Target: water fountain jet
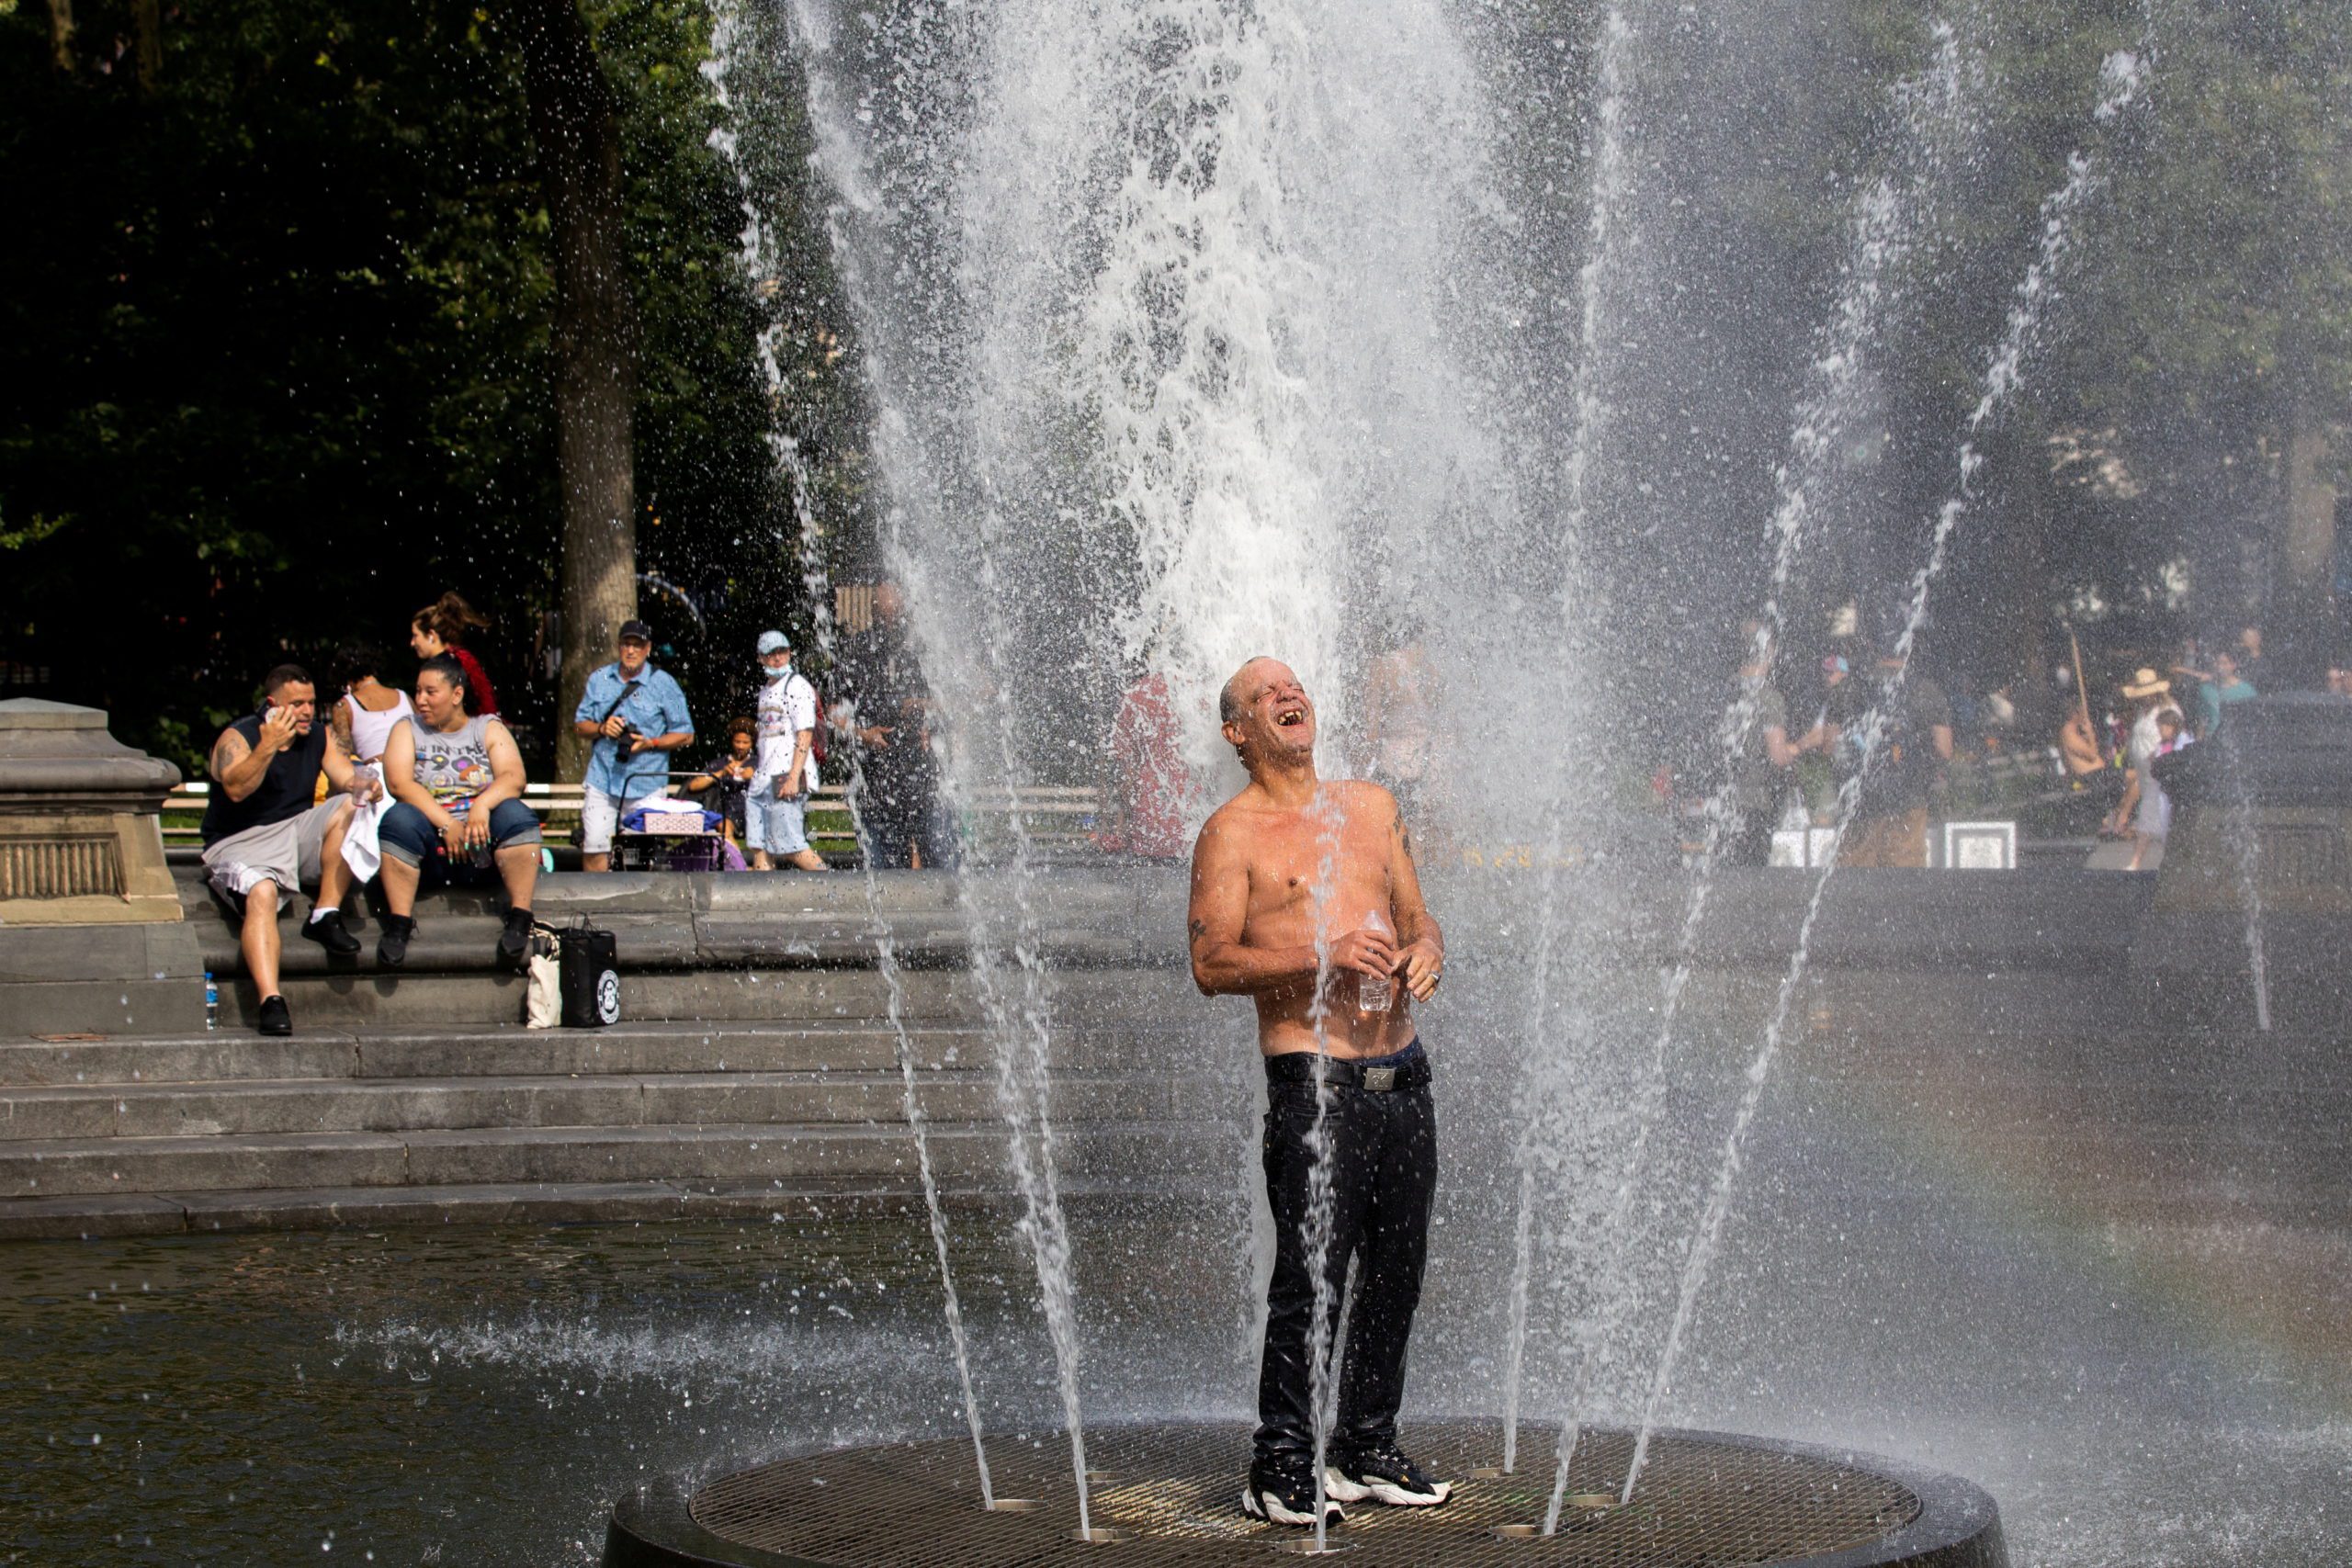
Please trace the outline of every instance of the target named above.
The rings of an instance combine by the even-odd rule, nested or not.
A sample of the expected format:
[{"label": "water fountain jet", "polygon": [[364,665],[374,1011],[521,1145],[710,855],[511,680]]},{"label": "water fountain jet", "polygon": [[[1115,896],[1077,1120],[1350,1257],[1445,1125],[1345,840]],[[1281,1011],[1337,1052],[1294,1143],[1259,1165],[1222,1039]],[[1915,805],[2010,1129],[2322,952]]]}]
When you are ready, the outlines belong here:
[{"label": "water fountain jet", "polygon": [[[2020,383],[2028,351],[2034,345],[2062,265],[2070,258],[2077,212],[2098,189],[2102,177],[2090,157],[2079,152],[2070,155],[2068,179],[2041,205],[2041,245],[2016,288],[2003,336],[1989,355],[1979,400],[1970,412],[1957,462],[1958,487],[1939,511],[1927,558],[1912,577],[1904,622],[1894,649],[1897,667],[1861,721],[1862,750],[1857,772],[1842,784],[1830,851],[1815,884],[1761,1043],[1748,1066],[1705,1210],[1690,1236],[1674,1314],[1653,1375],[1633,1457],[1619,1497],[1630,1503],[1641,1476],[1653,1431],[1702,1289],[1715,1254],[1741,1165],[1743,1145],[1778,1055],[1792,1001],[1805,972],[1811,936],[1868,779],[1881,760],[1890,708],[1901,700],[1912,653],[1958,522],[1974,498],[1983,459],[1973,444],[1980,432],[2008,402]],[[2118,51],[2101,68],[2105,92],[2092,118],[2103,126],[2138,99],[2144,80],[2142,57]]]},{"label": "water fountain jet", "polygon": [[[982,1509],[1012,1511],[1031,1506],[1026,1499],[998,1499],[994,1495],[962,1311],[949,1250],[948,1227],[933,1156],[927,1119],[917,1093],[917,1050],[906,1021],[905,985],[893,928],[882,912],[876,868],[861,853],[861,873],[870,936],[885,993],[885,1017],[900,1080],[901,1111],[912,1139],[964,1416],[970,1435]],[[797,562],[820,659],[831,667],[838,653],[831,580],[822,555],[822,535],[808,502],[814,481],[794,436],[778,430],[768,437],[796,516]],[[745,219],[741,257],[747,274],[755,280],[775,273],[770,233],[743,179],[736,135],[724,130],[714,132],[713,141],[737,180]],[[730,73],[743,23],[734,0],[715,0],[710,61],[705,69],[722,111],[732,110]],[[758,334],[755,350],[763,379],[775,407],[784,408],[784,380],[775,353],[776,326],[770,324]],[[866,788],[862,755],[854,749],[845,799],[855,843],[868,842],[865,814]]]},{"label": "water fountain jet", "polygon": [[[1311,6],[1276,16],[1175,0],[1123,11],[1017,0],[1001,7],[891,8],[811,55],[821,164],[851,216],[843,268],[873,349],[880,457],[931,667],[961,726],[949,757],[956,798],[1037,780],[1057,752],[1012,697],[1030,660],[1049,653],[1090,681],[1116,667],[1110,642],[1171,611],[1193,615],[1162,659],[1183,712],[1270,629],[1293,637],[1337,719],[1351,704],[1345,622],[1386,602],[1456,607],[1496,552],[1459,547],[1481,502],[1452,503],[1447,488],[1501,468],[1459,412],[1481,407],[1475,376],[1444,347],[1447,299],[1479,285],[1462,255],[1410,227],[1395,249],[1362,245],[1360,214],[1486,213],[1492,203],[1397,191],[1400,171],[1453,175],[1477,198],[1476,138],[1396,105],[1396,81],[1453,83],[1442,8],[1408,0],[1362,12]],[[1076,1342],[1057,1205],[1044,1092],[1050,1031],[1031,894],[1039,867],[1016,817],[1009,879],[967,897],[974,976],[1000,1047],[1001,1099],[1023,1194],[1022,1234],[1039,1266],[1073,1453],[1061,1483],[1008,1468],[1003,1483],[1058,1506],[1074,1483],[1082,1531],[1134,1529],[1215,1562],[1202,1540],[1233,1533],[1227,1477],[1243,1442],[1233,1427],[1077,1426]],[[1412,1550],[1415,1562],[1443,1562],[1536,1513],[1545,1494],[1504,1475],[1473,1483],[1436,1517],[1371,1517],[1336,1540],[1318,1532],[1295,1549]],[[928,1461],[919,1446],[823,1455],[831,1484],[868,1465],[873,1487],[839,1495],[865,1522],[896,1514],[891,1489]],[[1934,1513],[1913,1487],[1824,1545],[1923,1562],[1911,1525]],[[1793,1449],[1691,1435],[1658,1438],[1657,1463],[1803,1463]],[[1414,1431],[1469,1471],[1493,1470],[1516,1434],[1513,1421]],[[713,1483],[689,1511],[708,1521],[814,1473],[791,1461]],[[1577,1529],[1525,1545],[1540,1555],[1662,1518],[1655,1486],[1633,1508],[1579,1509]],[[1566,1445],[1579,1498],[1641,1438],[1592,1427]],[[890,57],[894,17],[939,21],[905,73],[862,96],[854,84]],[[1367,159],[1354,144],[1397,126],[1432,157]],[[1504,615],[1459,631],[1460,644],[1492,657],[1511,634]],[[1985,1562],[1989,1505],[1931,1551],[1968,1548]],[[1323,1370],[1338,1304],[1319,1289],[1313,1364]],[[1421,45],[1400,77],[1365,72],[1400,39]],[[1847,1497],[1885,1467],[1826,1460]],[[1598,384],[1587,383],[1581,425],[1600,429]],[[1147,131],[1121,117],[1138,102],[1163,118]],[[1170,1504],[1169,1486],[1198,1477],[1192,1503]],[[1507,502],[1495,527],[1526,528]]]}]

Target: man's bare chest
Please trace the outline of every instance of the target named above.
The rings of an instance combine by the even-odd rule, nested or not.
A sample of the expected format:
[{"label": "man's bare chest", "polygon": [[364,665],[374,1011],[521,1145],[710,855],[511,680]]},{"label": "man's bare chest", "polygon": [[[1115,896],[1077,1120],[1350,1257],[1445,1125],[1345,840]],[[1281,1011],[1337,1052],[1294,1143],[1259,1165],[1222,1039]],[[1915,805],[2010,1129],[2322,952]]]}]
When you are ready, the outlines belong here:
[{"label": "man's bare chest", "polygon": [[[1270,835],[1249,863],[1249,914],[1251,924],[1306,922],[1319,907],[1361,904],[1370,897],[1385,903],[1388,883],[1386,862],[1375,835],[1343,831]],[[1351,926],[1364,911],[1351,908],[1343,918]]]}]

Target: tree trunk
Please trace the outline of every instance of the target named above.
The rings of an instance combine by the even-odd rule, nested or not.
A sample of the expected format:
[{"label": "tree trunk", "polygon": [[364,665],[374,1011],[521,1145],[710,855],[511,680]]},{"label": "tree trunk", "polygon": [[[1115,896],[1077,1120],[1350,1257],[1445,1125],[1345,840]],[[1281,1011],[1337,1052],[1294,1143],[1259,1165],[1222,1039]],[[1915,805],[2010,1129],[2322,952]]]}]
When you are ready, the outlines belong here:
[{"label": "tree trunk", "polygon": [[141,93],[152,94],[159,85],[162,63],[160,0],[132,0],[131,8],[135,39],[136,80]]},{"label": "tree trunk", "polygon": [[2273,601],[2274,620],[2264,662],[2281,689],[2312,689],[2323,684],[2333,637],[2333,592],[2338,496],[2335,481],[2332,434],[2313,398],[2299,396],[2292,411],[2286,453],[2284,511],[2278,589]]},{"label": "tree trunk", "polygon": [[591,670],[611,656],[618,626],[637,614],[632,419],[636,385],[635,330],[622,231],[622,175],[617,107],[575,0],[511,0],[508,11],[524,59],[526,93],[543,194],[549,212],[556,288],[553,325],[555,394],[562,498],[560,596],[562,652],[557,714],[559,777],[574,782],[584,774],[589,746],[571,732],[571,716]]},{"label": "tree trunk", "polygon": [[75,29],[72,0],[48,0],[51,50],[53,62],[57,69],[70,75],[74,73],[75,66],[73,40]]}]

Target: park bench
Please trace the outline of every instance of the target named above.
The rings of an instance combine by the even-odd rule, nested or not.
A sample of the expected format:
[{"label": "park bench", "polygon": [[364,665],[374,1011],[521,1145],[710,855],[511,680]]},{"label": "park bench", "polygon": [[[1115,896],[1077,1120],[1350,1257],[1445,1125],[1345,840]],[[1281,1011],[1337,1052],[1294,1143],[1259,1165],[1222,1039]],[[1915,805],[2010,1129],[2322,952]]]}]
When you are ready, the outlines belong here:
[{"label": "park bench", "polygon": [[[1025,786],[1014,792],[999,789],[977,791],[964,803],[966,836],[990,839],[1001,833],[1017,809],[1035,846],[1053,852],[1081,849],[1088,845],[1100,807],[1099,791],[1088,786]],[[808,815],[809,839],[821,853],[846,855],[854,849],[844,785],[827,784],[815,791]],[[584,792],[581,784],[531,783],[525,786],[524,802],[537,812],[550,841],[562,842],[578,824]],[[164,800],[160,823],[166,847],[187,849],[200,844],[200,823],[211,785],[201,780],[182,784]],[[697,775],[692,772],[673,774],[674,785]]]}]

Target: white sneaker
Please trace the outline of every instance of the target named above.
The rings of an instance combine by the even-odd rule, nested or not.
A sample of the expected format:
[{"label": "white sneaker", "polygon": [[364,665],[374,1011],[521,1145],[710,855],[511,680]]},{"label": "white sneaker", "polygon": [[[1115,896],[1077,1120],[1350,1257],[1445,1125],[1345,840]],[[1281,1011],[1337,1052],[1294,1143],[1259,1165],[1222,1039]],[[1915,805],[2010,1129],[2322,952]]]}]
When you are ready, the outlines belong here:
[{"label": "white sneaker", "polygon": [[[1265,1465],[1254,1463],[1242,1497],[1242,1507],[1247,1516],[1285,1525],[1313,1528],[1316,1524],[1314,1489],[1308,1470],[1295,1475],[1285,1475]],[[1340,1523],[1345,1517],[1339,1497],[1327,1487],[1324,1502],[1324,1521],[1327,1528]]]},{"label": "white sneaker", "polygon": [[1339,1456],[1327,1470],[1327,1493],[1353,1502],[1367,1496],[1385,1505],[1410,1507],[1429,1507],[1442,1505],[1451,1495],[1451,1483],[1432,1481],[1416,1463],[1401,1454],[1393,1444],[1379,1450]]}]

